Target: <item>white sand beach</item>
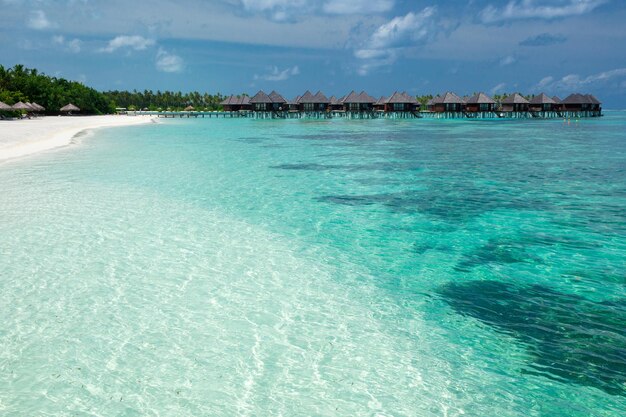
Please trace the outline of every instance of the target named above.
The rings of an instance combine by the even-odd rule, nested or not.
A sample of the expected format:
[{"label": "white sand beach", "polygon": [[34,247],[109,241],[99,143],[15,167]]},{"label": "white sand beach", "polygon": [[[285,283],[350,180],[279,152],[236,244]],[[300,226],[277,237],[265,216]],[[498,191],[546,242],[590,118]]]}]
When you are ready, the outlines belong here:
[{"label": "white sand beach", "polygon": [[58,117],[50,116],[31,119],[0,121],[0,162],[10,159],[17,158],[70,144],[73,137],[82,131],[99,128],[131,125],[149,123],[155,121],[154,117],[140,116],[133,117],[114,115],[100,116]]}]

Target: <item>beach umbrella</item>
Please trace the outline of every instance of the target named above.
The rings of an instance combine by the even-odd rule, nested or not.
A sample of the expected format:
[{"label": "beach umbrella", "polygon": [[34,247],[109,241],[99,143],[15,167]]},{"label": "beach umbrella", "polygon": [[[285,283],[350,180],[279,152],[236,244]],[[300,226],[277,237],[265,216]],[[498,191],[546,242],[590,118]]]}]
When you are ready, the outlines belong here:
[{"label": "beach umbrella", "polygon": [[65,112],[80,111],[80,109],[76,106],[70,103],[69,104],[65,106],[60,109],[61,112]]},{"label": "beach umbrella", "polygon": [[12,109],[15,110],[31,110],[29,106],[26,104],[20,101],[12,106]]},{"label": "beach umbrella", "polygon": [[0,110],[6,111],[10,111],[13,110],[12,107],[0,101]]},{"label": "beach umbrella", "polygon": [[24,103],[29,107],[29,110],[34,111],[38,111],[38,110],[32,103],[28,102]]},{"label": "beach umbrella", "polygon": [[34,102],[30,104],[32,105],[39,111],[45,111],[45,108],[42,106]]}]

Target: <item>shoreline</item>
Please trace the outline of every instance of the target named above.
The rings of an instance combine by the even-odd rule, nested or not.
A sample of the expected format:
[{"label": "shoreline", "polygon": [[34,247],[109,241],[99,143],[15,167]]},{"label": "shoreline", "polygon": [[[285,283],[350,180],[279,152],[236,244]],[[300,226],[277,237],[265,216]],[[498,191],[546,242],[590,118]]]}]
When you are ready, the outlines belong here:
[{"label": "shoreline", "polygon": [[106,115],[104,116],[88,116],[62,117],[48,116],[32,119],[12,120],[0,122],[0,163],[61,147],[71,145],[74,138],[82,132],[102,128],[137,125],[151,123],[156,123],[155,117],[134,117],[114,115]]}]

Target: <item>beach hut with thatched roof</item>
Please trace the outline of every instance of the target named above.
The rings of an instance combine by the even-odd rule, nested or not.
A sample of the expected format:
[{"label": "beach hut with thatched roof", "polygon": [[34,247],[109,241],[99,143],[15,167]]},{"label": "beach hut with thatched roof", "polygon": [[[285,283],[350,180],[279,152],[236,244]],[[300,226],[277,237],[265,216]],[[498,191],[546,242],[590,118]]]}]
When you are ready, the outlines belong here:
[{"label": "beach hut with thatched roof", "polygon": [[188,111],[193,111],[195,110],[193,106],[190,105],[186,107],[185,106],[184,111],[190,112]]},{"label": "beach hut with thatched roof", "polygon": [[385,112],[414,112],[419,106],[418,102],[414,97],[410,96],[405,92],[400,93],[396,91],[386,100],[385,105]]},{"label": "beach hut with thatched roof", "polygon": [[527,112],[529,109],[529,101],[518,93],[511,94],[501,101],[502,107],[502,111],[507,112]]},{"label": "beach hut with thatched roof", "polygon": [[481,92],[470,97],[466,102],[466,111],[474,113],[475,112],[494,112],[496,101],[482,92]]},{"label": "beach hut with thatched roof", "polygon": [[533,97],[529,102],[529,110],[535,112],[549,112],[554,111],[554,109],[556,102],[551,98],[544,93],[540,93],[540,94]]},{"label": "beach hut with thatched roof", "polygon": [[73,112],[79,112],[80,110],[81,109],[71,103],[70,103],[61,108],[60,111],[65,113],[70,114]]},{"label": "beach hut with thatched roof", "polygon": [[433,99],[433,103],[432,107],[434,112],[450,112],[455,113],[464,111],[465,108],[465,104],[462,98],[452,92],[447,92],[442,96],[440,96],[438,100]]}]

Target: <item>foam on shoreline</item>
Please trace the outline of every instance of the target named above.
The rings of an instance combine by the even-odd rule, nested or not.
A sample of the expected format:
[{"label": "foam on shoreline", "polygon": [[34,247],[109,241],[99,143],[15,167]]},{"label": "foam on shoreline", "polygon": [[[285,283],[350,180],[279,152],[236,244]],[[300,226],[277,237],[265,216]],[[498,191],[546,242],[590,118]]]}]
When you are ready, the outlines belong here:
[{"label": "foam on shoreline", "polygon": [[155,120],[151,117],[103,116],[85,116],[83,117],[46,117],[31,119],[4,121],[0,122],[0,162],[21,157],[64,146],[70,145],[74,137],[83,131],[100,128],[132,125],[149,123]]}]

